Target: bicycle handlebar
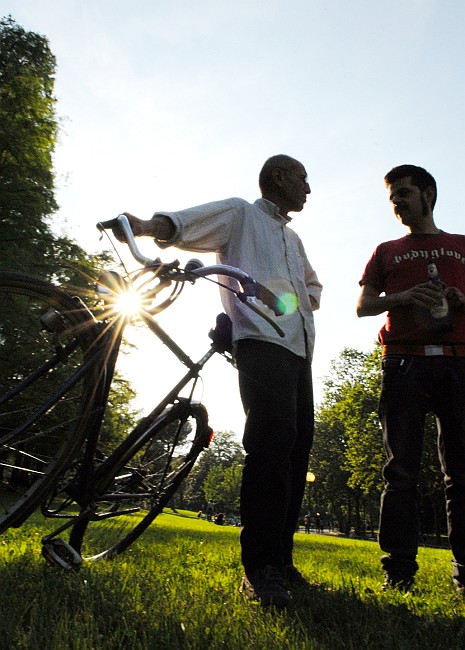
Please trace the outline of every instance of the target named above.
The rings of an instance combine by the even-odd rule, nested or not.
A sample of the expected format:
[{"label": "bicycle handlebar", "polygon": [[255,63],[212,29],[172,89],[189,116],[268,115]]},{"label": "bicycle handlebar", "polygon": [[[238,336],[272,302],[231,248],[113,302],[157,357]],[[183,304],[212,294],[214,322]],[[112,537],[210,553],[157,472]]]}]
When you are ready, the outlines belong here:
[{"label": "bicycle handlebar", "polygon": [[134,258],[145,266],[153,266],[157,261],[147,257],[141,253],[138,247],[127,217],[121,213],[120,215],[114,219],[97,223],[97,228],[102,231],[109,229],[122,232],[126,242]]},{"label": "bicycle handlebar", "polygon": [[256,298],[262,302],[274,312],[277,317],[285,313],[277,296],[264,286],[257,282],[247,273],[233,266],[219,264],[207,266],[203,266],[199,260],[189,260],[186,264],[184,269],[179,269],[179,263],[166,265],[161,262],[158,258],[154,260],[143,255],[138,247],[127,217],[121,214],[114,219],[97,223],[97,228],[102,231],[108,229],[122,233],[133,257],[146,267],[154,267],[166,270],[166,279],[171,279],[177,281],[194,281],[198,278],[206,277],[210,275],[222,275],[236,279],[240,284],[243,292],[236,291],[230,287],[225,287],[233,292],[242,303],[246,305],[270,324],[280,336],[284,338],[284,333],[278,325],[250,299]]}]

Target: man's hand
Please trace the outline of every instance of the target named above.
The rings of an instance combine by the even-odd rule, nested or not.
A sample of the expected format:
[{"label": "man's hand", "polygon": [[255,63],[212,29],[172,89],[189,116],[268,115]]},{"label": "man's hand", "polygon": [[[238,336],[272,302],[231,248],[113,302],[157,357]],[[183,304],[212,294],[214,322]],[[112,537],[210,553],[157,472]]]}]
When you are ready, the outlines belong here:
[{"label": "man's hand", "polygon": [[405,291],[398,294],[399,300],[399,304],[413,304],[429,308],[434,306],[442,301],[443,295],[440,288],[431,282],[426,282],[415,286]]},{"label": "man's hand", "polygon": [[459,289],[455,287],[448,287],[445,292],[448,301],[452,309],[461,310],[465,309],[465,297],[463,293]]},{"label": "man's hand", "polygon": [[146,233],[147,225],[147,221],[137,218],[129,213],[125,212],[123,214],[127,217],[131,228],[135,237],[144,236]]},{"label": "man's hand", "polygon": [[[155,215],[152,219],[148,220],[140,219],[129,213],[125,212],[123,214],[127,217],[130,226],[133,233],[134,237],[148,236],[163,241],[167,241],[174,235],[175,229],[174,224],[168,216],[164,215]],[[123,234],[119,228],[112,229],[115,238],[124,243],[125,239]]]},{"label": "man's hand", "polygon": [[398,293],[381,296],[379,291],[368,283],[363,286],[357,306],[357,315],[360,317],[378,315],[386,311],[409,305],[417,305],[426,308],[430,308],[442,301],[443,295],[440,288],[431,282],[428,282],[416,285],[407,290]]},{"label": "man's hand", "polygon": [[[125,212],[121,214],[123,214],[127,217],[130,226],[133,233],[135,237],[141,236],[145,234],[144,230],[144,226],[145,222],[129,213]],[[113,234],[118,241],[125,243],[126,240],[123,232],[119,226],[112,229]]]}]

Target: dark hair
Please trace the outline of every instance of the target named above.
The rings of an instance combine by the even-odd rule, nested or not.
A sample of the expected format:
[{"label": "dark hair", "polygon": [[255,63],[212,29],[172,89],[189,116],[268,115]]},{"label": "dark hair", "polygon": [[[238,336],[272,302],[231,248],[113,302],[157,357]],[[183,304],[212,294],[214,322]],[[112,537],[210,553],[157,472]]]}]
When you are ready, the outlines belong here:
[{"label": "dark hair", "polygon": [[293,169],[295,165],[299,164],[297,160],[287,155],[282,154],[278,154],[267,159],[262,168],[259,175],[259,186],[262,193],[273,188],[274,182],[272,178],[272,172],[276,169],[283,169],[288,170]]},{"label": "dark hair", "polygon": [[409,164],[405,164],[393,168],[384,178],[386,185],[390,185],[402,178],[410,177],[413,184],[418,187],[421,191],[425,191],[427,187],[432,187],[435,193],[432,202],[432,208],[434,208],[437,198],[437,186],[434,177],[427,171],[424,168]]}]

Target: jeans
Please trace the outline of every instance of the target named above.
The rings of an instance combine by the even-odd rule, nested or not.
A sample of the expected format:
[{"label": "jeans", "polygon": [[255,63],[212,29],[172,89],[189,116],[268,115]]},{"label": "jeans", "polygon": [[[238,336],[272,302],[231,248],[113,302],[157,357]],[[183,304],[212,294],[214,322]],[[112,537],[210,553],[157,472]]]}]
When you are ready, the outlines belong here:
[{"label": "jeans", "polygon": [[247,575],[270,564],[279,567],[292,563],[293,538],[297,525],[306,482],[309,454],[313,439],[314,417],[311,366],[308,360],[297,356],[283,347],[272,343],[248,339],[239,341],[236,359],[239,372],[239,386],[246,417],[243,445],[246,453],[243,470],[241,489],[241,538],[242,560]]},{"label": "jeans", "polygon": [[454,579],[465,582],[465,357],[433,356],[429,357],[389,355],[383,359],[383,375],[379,411],[387,460],[383,470],[385,484],[381,502],[379,541],[382,550],[392,555],[390,565],[395,572],[395,558],[414,560],[417,553],[419,533],[419,521],[417,487],[421,463],[425,417],[429,411],[436,415],[438,426],[438,452],[444,477],[449,541],[454,557]]}]

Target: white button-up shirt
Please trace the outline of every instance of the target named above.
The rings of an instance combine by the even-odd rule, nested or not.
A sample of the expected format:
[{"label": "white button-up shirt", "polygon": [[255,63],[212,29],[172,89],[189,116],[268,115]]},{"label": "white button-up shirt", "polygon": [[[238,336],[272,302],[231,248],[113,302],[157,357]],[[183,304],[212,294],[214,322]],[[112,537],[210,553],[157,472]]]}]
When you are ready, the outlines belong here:
[{"label": "white button-up shirt", "polygon": [[[288,307],[286,314],[276,317],[272,311],[263,307],[285,333],[284,339],[262,318],[240,302],[229,290],[220,288],[222,303],[233,324],[233,342],[247,338],[265,341],[281,345],[299,356],[312,358],[315,335],[313,310],[319,307],[322,286],[307,258],[300,238],[288,225],[291,219],[280,214],[276,204],[262,198],[251,204],[241,198],[230,198],[175,212],[156,212],[154,217],[162,215],[169,217],[175,226],[175,234],[168,240],[155,242],[162,248],[174,246],[184,250],[198,252],[216,252],[218,263],[237,267],[246,272],[281,298]],[[221,277],[221,281],[237,289],[237,283],[234,279]]]}]

